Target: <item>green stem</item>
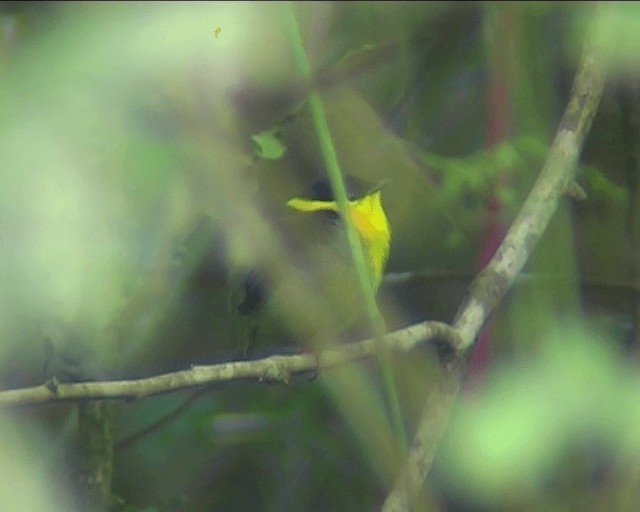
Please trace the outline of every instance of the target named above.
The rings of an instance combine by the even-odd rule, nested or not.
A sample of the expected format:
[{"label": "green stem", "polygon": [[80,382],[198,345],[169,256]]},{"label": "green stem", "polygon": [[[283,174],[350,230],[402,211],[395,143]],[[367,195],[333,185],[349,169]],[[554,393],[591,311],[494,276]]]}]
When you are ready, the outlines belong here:
[{"label": "green stem", "polygon": [[[309,95],[309,104],[312,118],[340,215],[346,222],[348,241],[356,270],[360,287],[369,317],[378,337],[383,336],[386,330],[384,320],[377,305],[372,274],[366,262],[361,240],[348,214],[348,198],[341,170],[324,109],[318,92],[311,91]],[[379,364],[397,438],[402,444],[402,449],[406,448],[407,442],[394,378],[388,353],[382,350],[379,359]],[[293,48],[295,62],[304,79],[311,83],[312,73],[307,57],[292,3],[286,1],[282,6],[286,29]]]}]

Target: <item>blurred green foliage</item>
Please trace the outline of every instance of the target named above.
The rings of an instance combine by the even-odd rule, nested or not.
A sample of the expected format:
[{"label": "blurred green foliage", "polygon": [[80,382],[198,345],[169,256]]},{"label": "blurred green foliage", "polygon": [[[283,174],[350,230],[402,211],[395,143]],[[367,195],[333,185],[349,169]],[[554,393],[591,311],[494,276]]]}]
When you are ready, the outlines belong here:
[{"label": "blurred green foliage", "polygon": [[[624,500],[624,493],[638,494],[619,475],[637,471],[636,457],[640,439],[640,408],[635,397],[640,385],[637,368],[624,358],[615,338],[609,330],[599,329],[585,319],[573,318],[565,326],[546,329],[544,344],[535,357],[498,367],[482,395],[461,404],[442,448],[443,468],[451,485],[463,500],[501,509],[507,500],[514,507],[524,506],[540,509],[574,510],[612,507],[618,510],[633,510],[633,502]],[[598,497],[587,498],[590,488],[599,489]],[[562,487],[567,478],[571,479],[573,488]],[[622,502],[612,500],[618,492]]]}]

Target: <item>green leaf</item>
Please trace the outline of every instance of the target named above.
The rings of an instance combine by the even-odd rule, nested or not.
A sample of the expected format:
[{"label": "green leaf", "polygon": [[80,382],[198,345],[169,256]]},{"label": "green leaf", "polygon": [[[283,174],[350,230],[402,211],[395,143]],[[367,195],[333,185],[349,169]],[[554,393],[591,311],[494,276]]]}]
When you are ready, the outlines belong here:
[{"label": "green leaf", "polygon": [[275,131],[265,131],[251,137],[252,139],[258,147],[257,153],[261,158],[269,160],[275,160],[279,159],[284,155],[286,148],[275,134]]}]

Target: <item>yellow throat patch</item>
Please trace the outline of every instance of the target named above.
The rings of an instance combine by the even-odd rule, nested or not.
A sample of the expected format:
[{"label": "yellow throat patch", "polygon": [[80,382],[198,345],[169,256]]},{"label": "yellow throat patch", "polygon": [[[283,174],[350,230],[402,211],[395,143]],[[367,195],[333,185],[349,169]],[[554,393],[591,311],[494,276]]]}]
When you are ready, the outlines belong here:
[{"label": "yellow throat patch", "polygon": [[[376,190],[372,193],[348,202],[348,211],[352,221],[362,241],[366,259],[372,273],[374,286],[377,289],[382,279],[389,254],[391,235],[391,228],[382,205],[381,190]],[[338,213],[338,206],[336,201],[313,200],[295,197],[289,200],[286,205],[302,212],[309,212],[330,211]]]}]

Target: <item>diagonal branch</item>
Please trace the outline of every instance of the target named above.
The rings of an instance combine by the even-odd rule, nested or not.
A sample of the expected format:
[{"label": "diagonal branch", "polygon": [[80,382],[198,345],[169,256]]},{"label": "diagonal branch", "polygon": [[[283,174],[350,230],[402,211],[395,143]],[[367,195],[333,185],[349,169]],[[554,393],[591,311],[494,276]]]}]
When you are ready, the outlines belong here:
[{"label": "diagonal branch", "polygon": [[569,102],[559,125],[549,154],[542,171],[518,215],[492,260],[472,282],[468,295],[458,311],[454,326],[459,335],[453,348],[456,355],[449,367],[449,374],[441,386],[428,391],[423,414],[417,429],[408,459],[392,490],[382,506],[383,512],[397,512],[410,510],[410,504],[418,492],[429,470],[438,442],[445,427],[459,388],[459,373],[464,367],[465,355],[473,345],[479,332],[496,306],[501,302],[527,261],[545,230],[561,199],[573,181],[580,152],[598,106],[604,87],[604,74],[593,49],[588,45],[583,54],[574,82]]}]

